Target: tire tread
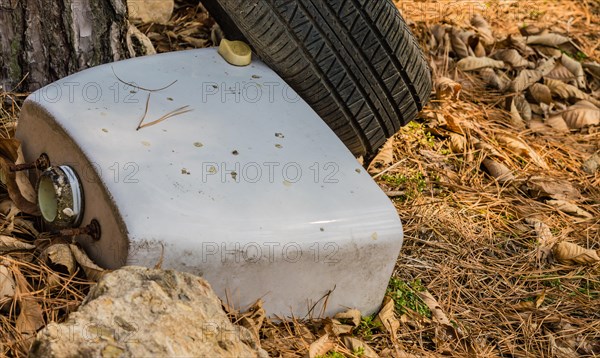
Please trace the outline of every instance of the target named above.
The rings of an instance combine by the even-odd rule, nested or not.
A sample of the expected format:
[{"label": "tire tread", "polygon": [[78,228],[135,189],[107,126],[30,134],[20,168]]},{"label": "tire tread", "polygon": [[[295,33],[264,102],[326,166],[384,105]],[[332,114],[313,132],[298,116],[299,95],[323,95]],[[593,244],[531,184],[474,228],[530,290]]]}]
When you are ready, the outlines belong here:
[{"label": "tire tread", "polygon": [[428,100],[431,89],[431,75],[424,57],[408,27],[391,1],[387,0],[368,1],[359,0],[214,0],[226,12],[260,57],[278,73],[318,113],[355,155],[369,156],[403,125],[412,120]]}]

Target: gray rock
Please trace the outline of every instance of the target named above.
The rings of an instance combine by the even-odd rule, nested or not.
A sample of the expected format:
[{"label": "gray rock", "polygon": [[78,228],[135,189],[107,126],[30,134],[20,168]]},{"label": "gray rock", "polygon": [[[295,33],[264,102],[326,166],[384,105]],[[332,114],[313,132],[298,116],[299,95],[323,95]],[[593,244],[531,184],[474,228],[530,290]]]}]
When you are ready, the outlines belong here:
[{"label": "gray rock", "polygon": [[30,357],[77,357],[84,356],[119,357],[181,356],[192,357],[268,357],[267,353],[261,349],[251,333],[245,328],[232,324],[221,307],[221,303],[205,280],[191,274],[135,267],[127,267],[105,275],[91,291],[78,311],[71,314],[66,322],[61,324],[51,324],[38,333],[30,352]]}]

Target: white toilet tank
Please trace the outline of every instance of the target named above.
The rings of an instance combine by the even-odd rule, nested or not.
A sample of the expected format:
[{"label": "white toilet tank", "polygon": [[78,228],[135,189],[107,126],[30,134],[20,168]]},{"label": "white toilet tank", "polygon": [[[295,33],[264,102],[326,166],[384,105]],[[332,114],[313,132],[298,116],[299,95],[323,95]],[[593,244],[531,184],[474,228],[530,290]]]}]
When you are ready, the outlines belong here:
[{"label": "white toilet tank", "polygon": [[77,237],[95,263],[111,270],[128,264],[192,272],[207,279],[220,297],[236,307],[243,307],[262,297],[269,315],[304,317],[309,311],[318,316],[326,302],[325,315],[331,315],[347,308],[356,308],[367,314],[378,310],[402,244],[402,226],[394,206],[330,128],[279,76],[257,59],[248,67],[235,67],[226,63],[212,48],[138,58],[100,66],[72,75],[35,92],[26,101],[16,130],[28,162],[45,152],[53,166],[66,166],[76,173],[82,193],[81,226],[97,220],[102,230],[99,241],[85,236]]}]

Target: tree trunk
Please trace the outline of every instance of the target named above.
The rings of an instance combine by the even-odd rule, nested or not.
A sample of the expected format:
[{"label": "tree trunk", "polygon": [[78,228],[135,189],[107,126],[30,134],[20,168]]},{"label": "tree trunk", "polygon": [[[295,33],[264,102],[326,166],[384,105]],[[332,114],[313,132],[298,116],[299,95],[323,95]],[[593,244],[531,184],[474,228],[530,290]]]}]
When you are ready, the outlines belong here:
[{"label": "tree trunk", "polygon": [[130,57],[131,44],[126,40],[128,29],[126,0],[0,0],[0,83],[4,90],[33,91],[49,83],[85,68]]}]

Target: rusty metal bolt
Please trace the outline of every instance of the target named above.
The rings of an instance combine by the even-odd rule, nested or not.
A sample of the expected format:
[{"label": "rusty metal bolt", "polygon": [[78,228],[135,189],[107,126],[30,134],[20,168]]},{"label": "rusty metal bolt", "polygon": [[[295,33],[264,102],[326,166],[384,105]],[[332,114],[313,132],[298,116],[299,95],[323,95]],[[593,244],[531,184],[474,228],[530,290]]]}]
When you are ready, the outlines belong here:
[{"label": "rusty metal bolt", "polygon": [[99,222],[94,218],[88,225],[83,227],[58,230],[51,232],[51,234],[60,236],[65,237],[73,237],[83,235],[89,236],[96,241],[100,240],[101,234],[101,230]]},{"label": "rusty metal bolt", "polygon": [[17,164],[10,164],[10,171],[13,172],[35,169],[43,170],[47,169],[50,165],[50,160],[47,154],[43,153],[35,161],[31,163]]}]

